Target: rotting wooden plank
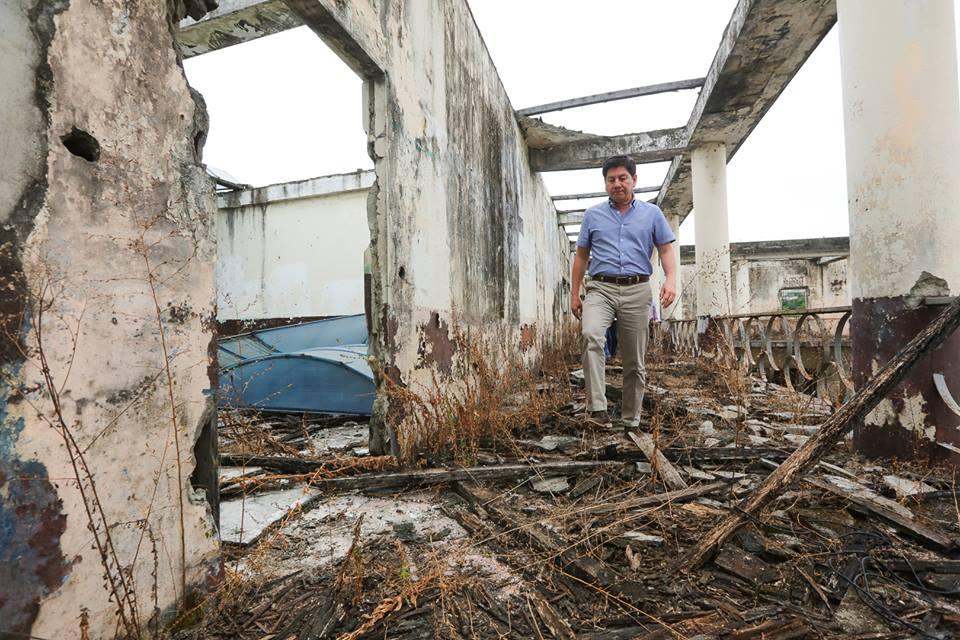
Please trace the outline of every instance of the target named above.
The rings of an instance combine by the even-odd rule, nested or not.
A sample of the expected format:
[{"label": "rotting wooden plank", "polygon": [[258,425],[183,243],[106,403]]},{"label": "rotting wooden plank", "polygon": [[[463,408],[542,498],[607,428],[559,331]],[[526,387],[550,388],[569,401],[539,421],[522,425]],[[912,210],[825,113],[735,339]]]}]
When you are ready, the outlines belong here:
[{"label": "rotting wooden plank", "polygon": [[919,542],[924,546],[933,550],[944,553],[949,553],[960,548],[960,543],[957,539],[942,532],[919,523],[868,498],[846,490],[830,482],[817,478],[803,478],[805,482],[841,497],[873,514]]},{"label": "rotting wooden plank", "polygon": [[660,451],[649,434],[628,431],[627,435],[645,455],[652,465],[655,473],[661,477],[668,488],[675,490],[687,489],[687,484],[679,473]]},{"label": "rotting wooden plank", "polygon": [[597,515],[610,512],[657,506],[662,504],[682,502],[703,496],[728,486],[727,482],[716,482],[698,485],[675,491],[665,492],[665,493],[627,498],[614,503],[607,503],[591,505],[578,510],[578,514],[586,514]]},{"label": "rotting wooden plank", "polygon": [[573,631],[571,626],[559,615],[550,603],[534,590],[527,592],[526,597],[544,624],[555,638],[562,640],[575,640],[576,636]]},{"label": "rotting wooden plank", "polygon": [[938,346],[960,326],[960,297],[936,317],[933,322],[919,333],[848,401],[823,423],[819,432],[798,449],[738,505],[737,509],[704,537],[695,547],[682,557],[677,566],[681,571],[689,571],[698,567],[711,557],[729,537],[754,517],[787,487],[812,469],[827,452],[838,442],[904,378],[923,355]]},{"label": "rotting wooden plank", "polygon": [[[768,447],[671,447],[659,450],[671,462],[684,464],[705,463],[754,462],[762,458],[784,461],[792,452],[791,450]],[[626,449],[606,446],[596,448],[576,455],[580,459],[598,459],[632,461],[646,458],[641,451],[633,448]]]},{"label": "rotting wooden plank", "polygon": [[[618,469],[623,465],[616,461],[572,461],[565,460],[535,464],[513,464],[456,468],[452,469],[428,469],[387,473],[381,472],[334,478],[318,478],[306,479],[311,486],[326,490],[344,490],[405,489],[467,480],[482,481],[495,481],[517,479],[534,475],[573,475],[583,472],[604,469]],[[228,456],[231,466],[253,465],[288,473],[308,474],[322,468],[325,462],[316,460],[301,460],[294,458],[275,458],[260,456]]]}]

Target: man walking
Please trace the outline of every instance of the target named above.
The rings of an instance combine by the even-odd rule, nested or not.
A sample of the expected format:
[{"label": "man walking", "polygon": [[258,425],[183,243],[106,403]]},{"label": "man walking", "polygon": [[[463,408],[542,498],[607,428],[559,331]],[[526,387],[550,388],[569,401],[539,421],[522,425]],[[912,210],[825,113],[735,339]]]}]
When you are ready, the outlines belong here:
[{"label": "man walking", "polygon": [[[676,239],[662,211],[655,205],[635,199],[636,163],[628,156],[616,156],[605,160],[602,169],[608,201],[586,209],[578,239],[572,277],[572,312],[582,323],[583,366],[585,377],[588,414],[591,419],[606,422],[604,335],[615,316],[618,322],[619,342],[624,372],[621,417],[626,428],[638,428],[646,379],[644,362],[648,333],[652,295],[649,279],[652,272],[651,255],[656,246],[665,274],[665,279],[660,291],[660,302],[664,307],[672,304],[676,296],[677,259],[672,244]],[[584,301],[580,300],[580,287],[590,261]]]}]

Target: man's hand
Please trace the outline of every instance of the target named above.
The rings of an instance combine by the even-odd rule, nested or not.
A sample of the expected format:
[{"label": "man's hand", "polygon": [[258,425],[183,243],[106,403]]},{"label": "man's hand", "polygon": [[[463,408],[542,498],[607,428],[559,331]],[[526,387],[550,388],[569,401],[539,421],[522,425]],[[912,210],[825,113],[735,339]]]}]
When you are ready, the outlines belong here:
[{"label": "man's hand", "polygon": [[578,320],[582,320],[582,301],[578,295],[574,295],[576,296],[572,296],[571,309],[572,313]]},{"label": "man's hand", "polygon": [[661,305],[664,308],[672,304],[676,298],[676,289],[674,284],[669,279],[661,286],[659,298]]}]

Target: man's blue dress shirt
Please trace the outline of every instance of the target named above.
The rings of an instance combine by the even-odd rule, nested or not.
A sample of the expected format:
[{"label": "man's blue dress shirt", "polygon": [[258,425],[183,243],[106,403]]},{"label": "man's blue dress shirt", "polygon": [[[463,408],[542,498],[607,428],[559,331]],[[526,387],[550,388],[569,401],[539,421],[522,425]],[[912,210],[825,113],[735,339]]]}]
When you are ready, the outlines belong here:
[{"label": "man's blue dress shirt", "polygon": [[661,210],[656,205],[634,199],[628,211],[623,215],[610,200],[586,209],[576,246],[591,249],[588,273],[591,277],[596,275],[619,276],[652,275],[651,257],[654,245],[662,245],[676,241],[675,235]]}]

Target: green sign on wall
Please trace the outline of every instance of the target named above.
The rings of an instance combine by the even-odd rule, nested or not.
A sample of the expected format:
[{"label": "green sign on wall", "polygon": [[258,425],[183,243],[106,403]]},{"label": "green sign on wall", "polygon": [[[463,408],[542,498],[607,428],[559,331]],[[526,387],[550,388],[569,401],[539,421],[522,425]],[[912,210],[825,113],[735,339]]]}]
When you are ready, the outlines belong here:
[{"label": "green sign on wall", "polygon": [[807,292],[806,288],[793,288],[789,289],[782,289],[780,293],[781,310],[785,311],[801,311],[806,309],[807,305]]}]

